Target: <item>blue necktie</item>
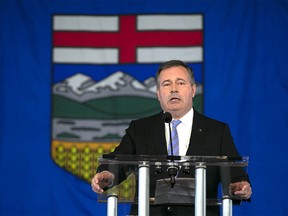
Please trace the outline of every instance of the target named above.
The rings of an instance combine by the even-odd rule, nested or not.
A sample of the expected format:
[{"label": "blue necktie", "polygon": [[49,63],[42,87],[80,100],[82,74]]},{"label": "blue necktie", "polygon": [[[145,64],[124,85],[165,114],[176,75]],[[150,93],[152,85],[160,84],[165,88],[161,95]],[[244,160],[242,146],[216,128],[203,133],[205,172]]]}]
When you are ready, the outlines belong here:
[{"label": "blue necktie", "polygon": [[[171,134],[172,138],[173,154],[174,156],[179,155],[179,140],[178,136],[177,129],[176,130],[177,126],[182,122],[179,120],[173,120],[172,123],[172,130]],[[171,146],[169,143],[168,148],[168,155],[172,155],[171,152]]]}]

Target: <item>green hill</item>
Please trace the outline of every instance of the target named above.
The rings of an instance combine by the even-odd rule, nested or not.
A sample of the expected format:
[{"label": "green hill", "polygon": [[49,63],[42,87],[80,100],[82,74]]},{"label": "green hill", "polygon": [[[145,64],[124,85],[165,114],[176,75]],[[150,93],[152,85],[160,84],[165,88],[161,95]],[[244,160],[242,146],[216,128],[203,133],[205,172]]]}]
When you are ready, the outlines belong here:
[{"label": "green hill", "polygon": [[70,118],[93,119],[131,119],[138,118],[154,114],[161,111],[159,103],[157,99],[135,97],[129,96],[104,98],[90,101],[83,103],[79,103],[72,100],[71,99],[56,95],[53,95],[53,114],[52,114],[54,118]]},{"label": "green hill", "polygon": [[[160,112],[161,110],[158,99],[148,98],[144,98],[132,96],[114,97],[105,98],[93,100],[83,103],[79,103],[72,100],[68,98],[56,95],[53,95],[53,118],[63,118],[86,119],[132,119],[139,118],[151,115]],[[203,98],[201,95],[197,95],[194,99],[194,108],[201,113],[203,112]]]}]

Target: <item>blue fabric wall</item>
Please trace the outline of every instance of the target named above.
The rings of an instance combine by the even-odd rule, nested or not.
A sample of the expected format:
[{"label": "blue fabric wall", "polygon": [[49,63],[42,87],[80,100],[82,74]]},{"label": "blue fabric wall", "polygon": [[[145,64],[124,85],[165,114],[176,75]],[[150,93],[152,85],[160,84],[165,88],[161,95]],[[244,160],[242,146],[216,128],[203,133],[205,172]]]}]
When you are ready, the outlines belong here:
[{"label": "blue fabric wall", "polygon": [[[200,13],[204,14],[204,114],[229,123],[236,144],[241,154],[250,156],[249,174],[253,185],[253,195],[251,203],[234,208],[234,215],[288,215],[288,203],[286,197],[286,188],[288,175],[286,162],[288,147],[288,59],[288,1],[190,1],[186,0],[144,1],[127,0],[117,1],[108,0],[104,1],[16,1],[1,0],[0,8],[0,131],[0,215],[105,215],[106,206],[96,202],[97,195],[92,192],[88,184],[60,168],[51,159],[50,141],[51,125],[51,30],[53,14],[157,14]],[[123,215],[130,207],[126,205],[120,205],[119,210]]]}]

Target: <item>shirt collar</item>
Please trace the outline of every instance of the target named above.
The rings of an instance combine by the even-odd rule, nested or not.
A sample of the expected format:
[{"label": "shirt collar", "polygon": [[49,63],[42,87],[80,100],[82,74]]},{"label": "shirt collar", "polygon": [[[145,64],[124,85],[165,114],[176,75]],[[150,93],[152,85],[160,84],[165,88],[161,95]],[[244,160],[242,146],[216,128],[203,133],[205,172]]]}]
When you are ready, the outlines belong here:
[{"label": "shirt collar", "polygon": [[182,122],[185,126],[193,128],[192,127],[193,120],[194,114],[194,110],[192,107],[189,112],[184,115],[180,120],[181,120],[181,124]]}]

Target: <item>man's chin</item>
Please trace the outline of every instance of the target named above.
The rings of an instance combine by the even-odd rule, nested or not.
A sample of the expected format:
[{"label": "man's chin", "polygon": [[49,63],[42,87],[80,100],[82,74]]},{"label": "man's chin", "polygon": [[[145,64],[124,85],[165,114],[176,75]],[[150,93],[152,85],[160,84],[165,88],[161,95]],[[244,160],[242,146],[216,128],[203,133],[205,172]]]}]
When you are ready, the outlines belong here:
[{"label": "man's chin", "polygon": [[170,106],[169,110],[174,111],[179,111],[183,109],[183,108],[178,107],[180,106]]},{"label": "man's chin", "polygon": [[181,108],[177,107],[169,107],[168,112],[177,112],[181,111]]}]

